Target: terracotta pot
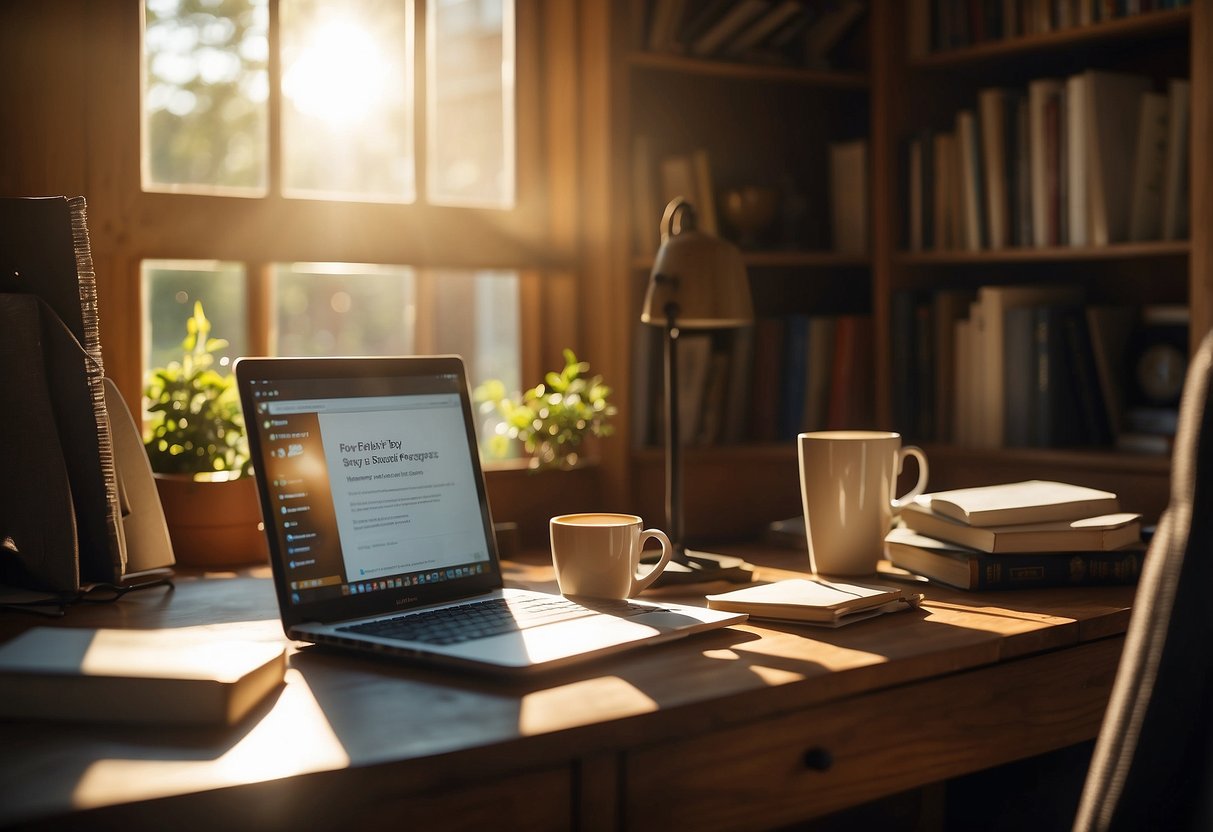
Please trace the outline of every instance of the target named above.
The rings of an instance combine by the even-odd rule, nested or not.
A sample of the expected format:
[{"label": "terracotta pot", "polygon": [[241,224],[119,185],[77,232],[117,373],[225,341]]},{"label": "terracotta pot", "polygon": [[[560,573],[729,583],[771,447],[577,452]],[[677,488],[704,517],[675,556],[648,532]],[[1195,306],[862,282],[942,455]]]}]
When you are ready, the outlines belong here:
[{"label": "terracotta pot", "polygon": [[267,563],[268,549],[262,524],[255,477],[243,477],[231,480],[196,480],[188,475],[155,474],[155,478],[176,560],[180,566],[209,567],[224,567]]}]

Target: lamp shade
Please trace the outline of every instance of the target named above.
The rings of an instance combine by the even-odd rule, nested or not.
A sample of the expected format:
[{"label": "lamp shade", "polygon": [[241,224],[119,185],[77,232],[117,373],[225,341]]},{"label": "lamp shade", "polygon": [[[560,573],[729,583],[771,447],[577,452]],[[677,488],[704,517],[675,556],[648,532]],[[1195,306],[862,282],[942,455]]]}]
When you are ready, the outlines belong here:
[{"label": "lamp shade", "polygon": [[753,310],[747,274],[740,251],[731,243],[700,231],[695,226],[695,215],[692,206],[680,197],[669,203],[662,218],[661,242],[651,273],[641,317],[642,323],[664,326],[670,319],[671,309],[678,326],[685,329],[741,327],[753,322]]}]

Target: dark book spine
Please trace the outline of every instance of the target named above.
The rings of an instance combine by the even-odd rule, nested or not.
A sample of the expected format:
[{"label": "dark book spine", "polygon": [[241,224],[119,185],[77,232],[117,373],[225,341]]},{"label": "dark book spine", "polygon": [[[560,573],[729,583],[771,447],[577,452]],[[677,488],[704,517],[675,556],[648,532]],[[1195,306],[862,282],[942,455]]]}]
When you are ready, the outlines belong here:
[{"label": "dark book spine", "polygon": [[1068,309],[1065,318],[1065,330],[1068,364],[1082,429],[1081,444],[1104,445],[1111,443],[1112,433],[1099,382],[1086,314],[1083,308]]},{"label": "dark book spine", "polygon": [[1036,415],[1039,432],[1036,445],[1043,447],[1060,447],[1081,442],[1081,429],[1078,417],[1076,396],[1069,375],[1065,329],[1066,308],[1055,306],[1035,306],[1035,327]]},{"label": "dark book spine", "polygon": [[795,314],[787,316],[784,335],[783,376],[781,383],[781,395],[777,425],[777,438],[783,440],[794,440],[803,423],[808,359],[808,315]]},{"label": "dark book spine", "polygon": [[975,554],[970,556],[971,571],[974,581],[972,589],[981,590],[1135,584],[1140,574],[1144,551],[1136,549],[1129,551],[1117,551],[1101,553],[1046,554],[1040,555],[1005,555]]},{"label": "dark book spine", "polygon": [[914,309],[915,365],[914,369],[915,389],[914,400],[916,404],[915,429],[917,437],[921,440],[934,439],[936,430],[934,415],[935,388],[936,384],[935,376],[933,316],[933,308],[931,299],[917,298]]},{"label": "dark book spine", "polygon": [[915,300],[914,292],[900,291],[893,294],[891,305],[891,329],[890,333],[892,357],[893,413],[895,430],[906,436],[914,436],[914,415],[917,410],[916,396],[918,392],[914,377],[914,370],[916,345],[914,312]]},{"label": "dark book spine", "polygon": [[755,325],[752,387],[750,404],[751,408],[749,421],[752,439],[757,442],[768,442],[776,440],[779,404],[780,384],[782,378],[783,320],[776,318],[759,318]]},{"label": "dark book spine", "polygon": [[1035,309],[1031,307],[1013,307],[1006,310],[1004,320],[1004,443],[1008,447],[1028,447],[1034,444],[1038,431],[1036,427],[1036,372],[1034,363],[1037,359],[1035,345]]}]

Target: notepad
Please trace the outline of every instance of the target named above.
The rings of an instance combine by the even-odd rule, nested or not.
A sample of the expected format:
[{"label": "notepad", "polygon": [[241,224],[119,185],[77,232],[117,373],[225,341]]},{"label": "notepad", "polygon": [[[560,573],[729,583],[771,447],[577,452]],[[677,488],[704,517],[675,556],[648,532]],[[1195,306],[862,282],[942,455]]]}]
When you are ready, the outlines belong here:
[{"label": "notepad", "polygon": [[835,581],[816,579],[788,579],[744,588],[721,594],[706,596],[709,608],[727,611],[744,612],[756,618],[796,621],[835,627],[883,614],[917,607],[923,598],[922,594],[907,593],[901,588],[882,585]]}]

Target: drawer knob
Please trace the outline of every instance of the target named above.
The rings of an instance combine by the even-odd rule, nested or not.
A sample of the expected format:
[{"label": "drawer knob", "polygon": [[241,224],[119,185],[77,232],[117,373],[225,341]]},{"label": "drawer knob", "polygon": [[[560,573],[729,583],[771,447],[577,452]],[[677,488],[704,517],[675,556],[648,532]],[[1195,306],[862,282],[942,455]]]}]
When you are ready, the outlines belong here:
[{"label": "drawer knob", "polygon": [[809,769],[817,771],[826,771],[831,768],[833,761],[832,754],[826,749],[820,747],[816,747],[808,750],[804,753],[802,759],[805,766]]}]

